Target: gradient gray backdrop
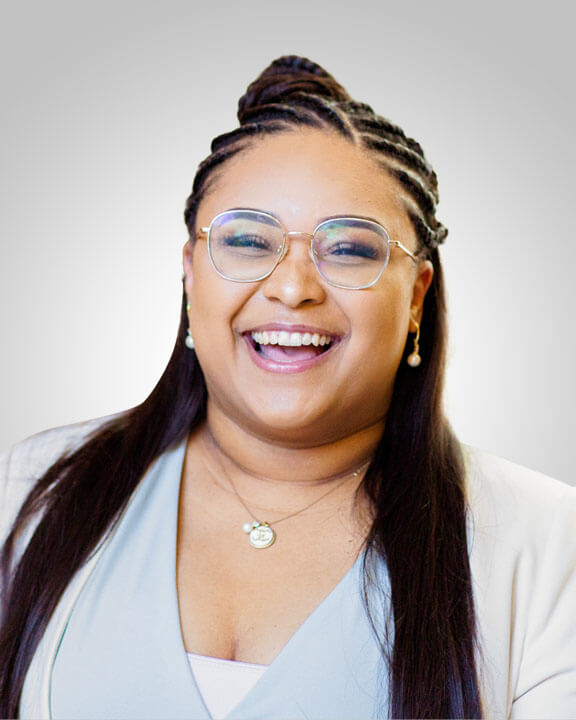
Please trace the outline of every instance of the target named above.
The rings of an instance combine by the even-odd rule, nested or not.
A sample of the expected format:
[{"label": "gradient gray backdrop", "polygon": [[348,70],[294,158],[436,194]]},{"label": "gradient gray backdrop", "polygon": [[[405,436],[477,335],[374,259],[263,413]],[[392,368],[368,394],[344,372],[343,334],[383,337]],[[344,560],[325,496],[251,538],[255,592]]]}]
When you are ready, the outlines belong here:
[{"label": "gradient gray backdrop", "polygon": [[208,154],[211,137],[235,126],[235,103],[247,85],[276,55],[302,53],[325,65],[357,99],[367,101],[422,143],[440,178],[440,217],[451,230],[444,252],[451,317],[451,353],[448,380],[448,410],[461,439],[574,484],[575,339],[572,329],[576,259],[574,204],[575,133],[573,3],[445,3],[353,2],[343,11],[337,4],[291,3],[97,2],[32,2],[3,0],[0,4],[1,131],[0,136],[0,301],[2,349],[0,355],[0,448],[44,428],[110,413],[138,403],[151,389],[169,358],[179,315],[181,247],[187,237],[180,217],[197,163]]}]

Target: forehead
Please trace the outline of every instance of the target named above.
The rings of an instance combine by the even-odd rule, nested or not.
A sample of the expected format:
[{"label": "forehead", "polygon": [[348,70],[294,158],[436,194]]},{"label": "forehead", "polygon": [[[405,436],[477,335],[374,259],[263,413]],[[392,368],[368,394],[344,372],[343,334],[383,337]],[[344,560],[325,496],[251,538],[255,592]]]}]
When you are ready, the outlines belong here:
[{"label": "forehead", "polygon": [[257,139],[224,164],[214,177],[209,190],[199,207],[197,220],[198,226],[207,225],[216,214],[230,208],[239,207],[256,208],[270,212],[280,219],[288,229],[311,230],[323,218],[338,215],[353,215],[373,218],[382,223],[393,237],[405,237],[413,232],[402,198],[402,192],[398,183],[368,151],[332,132],[313,130],[296,130]]}]

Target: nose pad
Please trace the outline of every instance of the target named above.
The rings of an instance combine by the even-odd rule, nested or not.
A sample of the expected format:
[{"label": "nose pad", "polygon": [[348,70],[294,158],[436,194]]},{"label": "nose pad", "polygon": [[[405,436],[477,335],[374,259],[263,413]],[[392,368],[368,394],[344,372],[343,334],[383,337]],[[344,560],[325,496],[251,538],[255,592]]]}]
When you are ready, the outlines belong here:
[{"label": "nose pad", "polygon": [[290,267],[283,270],[272,272],[265,281],[264,292],[266,296],[280,300],[289,306],[295,307],[305,302],[320,302],[324,296],[321,279],[316,267],[312,251],[311,242],[313,235],[301,232],[286,233],[286,240],[276,266],[276,270],[288,253],[290,241],[294,236],[301,236],[309,241],[307,251],[314,267],[303,267],[302,261],[307,264],[304,248],[300,248],[289,263]]},{"label": "nose pad", "polygon": [[[286,237],[290,240],[295,236],[299,236],[310,240],[309,250],[309,254],[311,259],[315,264],[314,256],[312,250],[312,244],[313,234],[297,231],[291,231],[286,233]],[[277,265],[286,257],[289,248],[290,242],[285,242],[279,259]]]}]

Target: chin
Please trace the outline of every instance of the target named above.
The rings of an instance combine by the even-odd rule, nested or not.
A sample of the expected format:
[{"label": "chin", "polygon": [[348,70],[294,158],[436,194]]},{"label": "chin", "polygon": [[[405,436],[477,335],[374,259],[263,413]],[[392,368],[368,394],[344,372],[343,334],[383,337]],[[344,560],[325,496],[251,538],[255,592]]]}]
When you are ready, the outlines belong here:
[{"label": "chin", "polygon": [[318,408],[313,412],[304,412],[302,406],[289,410],[276,404],[271,406],[254,408],[246,419],[249,431],[261,438],[278,445],[297,447],[310,447],[334,442],[343,437],[353,434],[364,426],[363,418],[359,417],[351,410],[346,412],[342,407],[337,415],[333,406],[322,409]]}]

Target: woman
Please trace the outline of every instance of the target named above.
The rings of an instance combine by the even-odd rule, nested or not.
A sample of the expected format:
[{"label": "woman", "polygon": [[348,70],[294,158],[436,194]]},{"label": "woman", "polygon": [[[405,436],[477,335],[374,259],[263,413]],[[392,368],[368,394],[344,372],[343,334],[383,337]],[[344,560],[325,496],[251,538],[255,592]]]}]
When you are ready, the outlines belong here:
[{"label": "woman", "polygon": [[446,339],[444,292],[438,249],[447,232],[436,218],[437,179],[417,143],[365,105],[356,102],[319,66],[303,58],[285,57],[272,62],[238,103],[240,127],[213,140],[211,155],[200,166],[184,213],[191,240],[184,247],[184,290],[180,331],[170,363],[150,398],[133,410],[105,421],[51,431],[19,444],[4,460],[5,606],[0,652],[2,716],[73,718],[191,718],[576,717],[576,546],[572,536],[576,510],[573,488],[458,445],[442,413],[442,380]]}]

